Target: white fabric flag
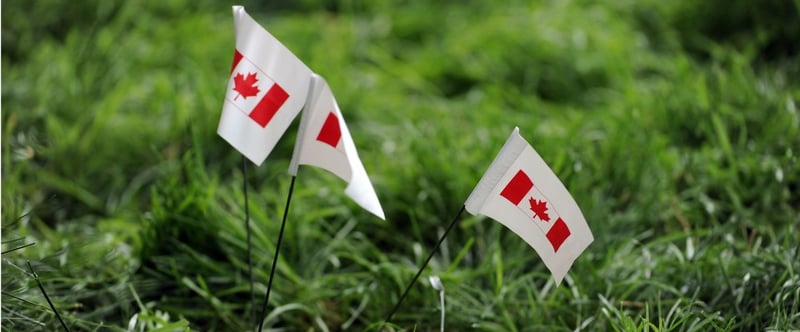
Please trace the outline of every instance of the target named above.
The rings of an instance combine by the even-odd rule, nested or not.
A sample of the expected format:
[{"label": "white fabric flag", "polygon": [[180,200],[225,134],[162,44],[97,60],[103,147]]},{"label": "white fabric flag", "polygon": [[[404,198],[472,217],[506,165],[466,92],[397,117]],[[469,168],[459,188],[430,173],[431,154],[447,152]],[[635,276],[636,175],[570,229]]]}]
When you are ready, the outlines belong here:
[{"label": "white fabric flag", "polygon": [[231,73],[217,133],[252,162],[259,165],[264,161],[304,105],[310,84],[311,70],[274,37],[248,15],[243,6],[233,6],[235,37],[235,50]]},{"label": "white fabric flag", "polygon": [[311,88],[305,108],[303,112],[293,155],[289,169],[290,175],[296,175],[300,164],[316,166],[329,171],[348,183],[345,193],[362,207],[380,218],[385,219],[382,208],[364,167],[359,158],[355,145],[342,116],[341,112],[328,84],[321,76],[313,74]]},{"label": "white fabric flag", "polygon": [[465,203],[466,210],[473,215],[485,215],[503,224],[527,242],[536,251],[552,274],[557,284],[561,282],[574,261],[588,246],[593,240],[593,235],[579,207],[562,183],[535,150],[519,135],[519,131],[516,127],[498,154]]}]

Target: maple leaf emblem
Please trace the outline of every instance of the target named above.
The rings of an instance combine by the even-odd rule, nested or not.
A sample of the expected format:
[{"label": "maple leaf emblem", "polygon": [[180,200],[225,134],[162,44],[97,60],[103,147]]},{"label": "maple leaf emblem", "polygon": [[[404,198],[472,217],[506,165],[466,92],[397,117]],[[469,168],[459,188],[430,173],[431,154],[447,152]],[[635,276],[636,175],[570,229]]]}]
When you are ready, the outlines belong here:
[{"label": "maple leaf emblem", "polygon": [[530,209],[534,212],[534,215],[543,221],[548,222],[550,221],[550,217],[547,213],[547,202],[543,200],[541,201],[535,199],[531,197],[529,200],[530,205]]},{"label": "maple leaf emblem", "polygon": [[246,78],[242,73],[238,73],[234,78],[234,82],[235,86],[233,89],[239,93],[234,99],[235,101],[240,95],[246,99],[248,97],[256,96],[260,91],[256,83],[258,82],[258,78],[256,77],[256,73],[248,73]]}]

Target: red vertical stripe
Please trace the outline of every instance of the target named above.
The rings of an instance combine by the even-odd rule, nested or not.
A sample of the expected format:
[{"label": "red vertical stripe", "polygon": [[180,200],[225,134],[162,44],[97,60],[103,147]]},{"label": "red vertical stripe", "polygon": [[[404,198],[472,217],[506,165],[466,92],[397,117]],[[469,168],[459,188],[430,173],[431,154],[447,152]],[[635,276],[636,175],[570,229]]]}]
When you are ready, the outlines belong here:
[{"label": "red vertical stripe", "polygon": [[335,148],[338,144],[340,140],[341,136],[341,132],[338,119],[334,113],[330,112],[327,117],[318,135],[317,140],[321,142],[325,143]]},{"label": "red vertical stripe", "polygon": [[233,73],[233,71],[235,68],[239,63],[243,57],[241,53],[237,50],[235,50],[234,56],[231,68],[231,73]]},{"label": "red vertical stripe", "polygon": [[519,205],[522,200],[531,189],[533,187],[533,183],[527,175],[520,169],[515,175],[509,182],[505,187],[500,194],[505,198],[515,205]]},{"label": "red vertical stripe", "polygon": [[549,241],[553,247],[555,252],[557,252],[563,243],[571,234],[569,229],[566,223],[559,217],[556,222],[547,233],[546,236]]},{"label": "red vertical stripe", "polygon": [[249,117],[258,123],[262,127],[266,127],[272,118],[289,97],[288,93],[275,82],[270,88],[264,97],[262,98],[249,115]]}]

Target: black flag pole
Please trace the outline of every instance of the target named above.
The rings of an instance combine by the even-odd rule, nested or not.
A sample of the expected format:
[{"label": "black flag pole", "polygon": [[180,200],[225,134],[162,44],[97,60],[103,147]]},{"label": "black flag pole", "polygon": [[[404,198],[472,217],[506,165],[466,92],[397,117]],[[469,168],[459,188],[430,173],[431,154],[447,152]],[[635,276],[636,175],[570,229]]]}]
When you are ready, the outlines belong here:
[{"label": "black flag pole", "polygon": [[256,311],[256,303],[254,291],[254,283],[252,257],[252,246],[250,222],[249,203],[247,185],[247,158],[242,154],[241,163],[243,181],[242,185],[244,197],[245,226],[246,230],[247,254],[247,261],[249,277],[249,286],[251,309],[251,314],[253,321],[257,320]]},{"label": "black flag pole", "polygon": [[23,249],[30,246],[36,245],[36,242],[32,242],[32,243],[25,244],[21,246],[16,247],[8,250],[2,251],[2,254],[4,254],[12,252],[18,250]]},{"label": "black flag pole", "polygon": [[408,285],[396,304],[384,321],[384,324],[389,322],[395,313],[399,308],[401,304],[409,292],[411,288],[415,283],[418,279],[425,268],[434,255],[438,250],[440,246],[449,233],[454,227],[462,214],[465,210],[465,205],[461,207],[461,208],[444,233],[440,238],[419,270]]},{"label": "black flag pole", "polygon": [[65,331],[70,332],[70,330],[62,318],[49,297],[46,292],[40,280],[39,279],[38,275],[34,270],[29,260],[27,263],[32,275],[45,299],[48,303],[51,309]]},{"label": "black flag pole", "polygon": [[267,289],[261,312],[259,318],[258,331],[261,332],[263,328],[263,324],[265,317],[270,294],[278,259],[283,235],[289,210],[291,200],[296,179],[296,175],[293,175],[292,178],[283,215],[281,226],[276,244],[274,256],[269,278]]}]

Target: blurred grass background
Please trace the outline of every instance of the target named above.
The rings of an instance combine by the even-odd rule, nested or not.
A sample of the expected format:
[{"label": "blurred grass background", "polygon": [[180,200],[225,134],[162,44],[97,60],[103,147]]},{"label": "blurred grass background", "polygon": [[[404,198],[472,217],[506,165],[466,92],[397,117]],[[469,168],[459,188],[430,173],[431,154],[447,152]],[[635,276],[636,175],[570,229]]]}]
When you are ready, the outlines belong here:
[{"label": "blurred grass background", "polygon": [[[800,1],[507,1],[469,0],[464,2],[305,0],[288,3],[244,2],[249,13],[331,84],[387,215],[386,223],[376,219],[343,196],[344,183],[322,171],[305,167],[299,176],[265,326],[272,330],[375,330],[515,125],[558,174],[581,207],[597,239],[576,262],[564,284],[556,288],[534,251],[515,235],[490,219],[463,218],[422,276],[440,275],[447,293],[447,330],[511,331],[800,330],[800,195],[800,117],[796,105],[800,99]],[[2,1],[2,331],[60,329],[24,263],[29,259],[72,330],[117,331],[238,331],[252,329],[239,155],[215,134],[233,48],[231,3],[214,1]],[[263,166],[249,171],[258,309],[264,294],[289,178],[286,172],[295,134],[293,126]],[[402,331],[438,331],[438,294],[422,279],[413,289],[392,323]]]}]

